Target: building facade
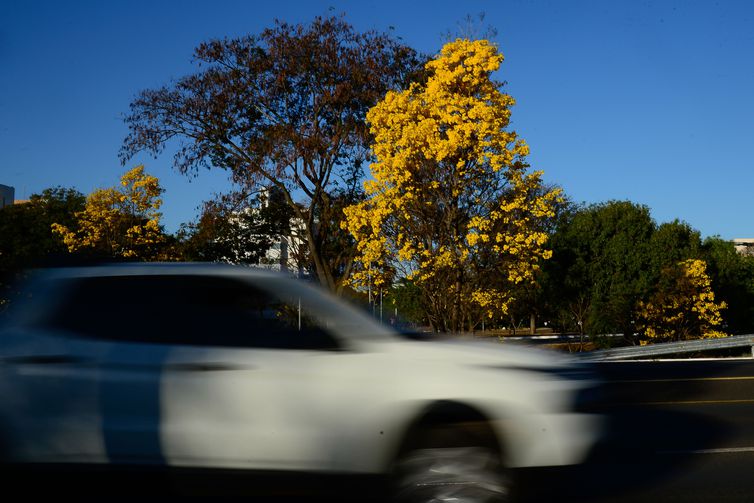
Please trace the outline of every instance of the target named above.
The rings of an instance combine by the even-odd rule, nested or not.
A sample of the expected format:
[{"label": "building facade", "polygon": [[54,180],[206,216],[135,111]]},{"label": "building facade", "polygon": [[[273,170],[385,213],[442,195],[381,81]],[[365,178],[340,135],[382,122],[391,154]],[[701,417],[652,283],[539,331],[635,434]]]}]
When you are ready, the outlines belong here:
[{"label": "building facade", "polygon": [[754,256],[754,238],[738,238],[732,240],[735,248],[738,253],[743,255]]},{"label": "building facade", "polygon": [[0,208],[7,206],[13,205],[15,201],[15,191],[14,187],[3,185],[0,184]]}]

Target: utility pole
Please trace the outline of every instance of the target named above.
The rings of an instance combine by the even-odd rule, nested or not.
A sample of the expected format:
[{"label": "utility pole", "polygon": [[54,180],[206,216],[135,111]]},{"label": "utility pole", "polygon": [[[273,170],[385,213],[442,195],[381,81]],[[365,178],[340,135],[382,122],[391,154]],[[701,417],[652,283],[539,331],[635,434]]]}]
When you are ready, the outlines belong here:
[{"label": "utility pole", "polygon": [[383,292],[381,288],[380,289],[380,321],[382,325],[383,319]]}]

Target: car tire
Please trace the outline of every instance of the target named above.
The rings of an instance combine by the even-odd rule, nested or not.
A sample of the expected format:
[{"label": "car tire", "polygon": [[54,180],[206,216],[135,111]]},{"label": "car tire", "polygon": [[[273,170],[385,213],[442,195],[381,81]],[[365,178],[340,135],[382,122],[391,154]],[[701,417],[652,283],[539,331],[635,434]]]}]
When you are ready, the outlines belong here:
[{"label": "car tire", "polygon": [[399,456],[393,467],[391,486],[392,499],[395,503],[442,502],[467,503],[500,503],[512,501],[513,478],[510,470],[504,466],[500,449],[489,429],[459,425],[449,425],[420,431]]}]

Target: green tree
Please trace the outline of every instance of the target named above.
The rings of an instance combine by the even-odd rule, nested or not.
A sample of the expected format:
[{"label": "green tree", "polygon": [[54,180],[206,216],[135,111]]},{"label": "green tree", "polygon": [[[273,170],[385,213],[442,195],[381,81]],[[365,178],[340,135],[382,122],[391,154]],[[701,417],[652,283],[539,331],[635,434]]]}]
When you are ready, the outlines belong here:
[{"label": "green tree", "polygon": [[[559,320],[562,328],[595,334],[622,331],[632,343],[640,342],[632,334],[641,332],[641,342],[676,339],[718,331],[723,326],[718,323],[720,311],[694,325],[691,312],[703,304],[693,304],[692,296],[706,297],[711,306],[720,284],[733,285],[735,281],[718,281],[719,273],[712,257],[716,257],[721,269],[731,272],[729,279],[737,275],[738,259],[731,245],[729,249],[714,242],[703,247],[699,233],[688,224],[677,220],[656,226],[647,207],[624,201],[612,201],[583,208],[570,215],[552,235],[553,259],[546,264],[542,274],[544,295],[550,307],[549,315]],[[704,258],[713,264],[708,275]],[[739,289],[732,297],[746,298]],[[708,291],[706,283],[710,276],[713,280]],[[672,326],[676,320],[682,325]]]},{"label": "green tree", "polygon": [[495,46],[484,40],[460,40],[446,44],[439,55],[426,65],[428,80],[400,92],[391,92],[366,115],[375,138],[373,149],[377,161],[370,166],[373,179],[364,183],[368,199],[347,209],[345,226],[358,242],[357,268],[351,278],[358,287],[387,287],[395,277],[406,277],[422,290],[424,306],[434,329],[454,332],[473,325],[484,317],[497,318],[507,313],[513,287],[531,281],[541,262],[551,254],[543,245],[547,238],[544,222],[553,215],[559,191],[542,191],[541,172],[528,172],[528,146],[508,126],[513,98],[500,91],[502,85],[490,78],[504,59]]},{"label": "green tree", "polygon": [[311,261],[321,284],[337,291],[344,285],[339,274],[348,269],[342,265],[352,258],[327,253],[327,237],[320,234],[331,227],[317,224],[318,215],[334,215],[333,193],[350,179],[362,177],[362,164],[368,157],[369,136],[364,120],[367,111],[390,89],[406,82],[418,66],[416,52],[386,35],[373,32],[359,33],[341,18],[317,18],[309,25],[292,25],[281,22],[257,35],[210,41],[199,45],[194,54],[195,61],[200,65],[197,72],[159,89],[142,91],[132,103],[126,123],[130,131],[120,152],[124,162],[142,150],[157,155],[175,140],[179,146],[173,162],[178,171],[188,173],[203,167],[215,167],[229,170],[235,182],[249,190],[270,184],[278,189],[296,217],[302,223]]},{"label": "green tree", "polygon": [[653,261],[651,240],[656,228],[647,207],[624,201],[612,201],[605,203],[592,205],[579,211],[552,236],[553,261],[548,266],[548,275],[557,284],[550,287],[551,291],[558,292],[563,299],[563,308],[568,310],[575,324],[588,333],[593,334],[615,333],[622,332],[630,338],[634,331],[634,312],[637,304],[653,287]]},{"label": "green tree", "polygon": [[[0,288],[5,289],[15,276],[24,269],[42,266],[56,261],[58,256],[66,253],[66,247],[61,238],[52,232],[51,225],[57,221],[71,226],[75,221],[75,214],[84,209],[85,199],[84,195],[72,188],[55,187],[46,189],[40,194],[33,194],[27,203],[17,204],[0,209],[0,284]],[[7,297],[4,293],[0,292],[0,297]]]},{"label": "green tree", "polygon": [[405,278],[401,278],[390,287],[388,298],[390,307],[394,310],[391,316],[395,316],[395,312],[397,312],[397,318],[396,322],[403,321],[418,325],[427,325],[427,319],[422,304],[422,291],[412,282]]},{"label": "green tree", "polygon": [[703,244],[703,257],[707,261],[709,274],[712,279],[712,289],[720,300],[726,303],[728,307],[723,314],[726,331],[733,334],[747,334],[754,333],[754,257],[740,254],[735,249],[733,244],[718,237],[706,238]]},{"label": "green tree", "polygon": [[677,220],[659,225],[652,234],[650,241],[650,248],[652,265],[650,270],[654,276],[651,280],[652,284],[658,284],[660,276],[665,268],[676,266],[680,262],[687,259],[696,259],[702,257],[702,243],[700,233],[692,228],[689,224]]}]

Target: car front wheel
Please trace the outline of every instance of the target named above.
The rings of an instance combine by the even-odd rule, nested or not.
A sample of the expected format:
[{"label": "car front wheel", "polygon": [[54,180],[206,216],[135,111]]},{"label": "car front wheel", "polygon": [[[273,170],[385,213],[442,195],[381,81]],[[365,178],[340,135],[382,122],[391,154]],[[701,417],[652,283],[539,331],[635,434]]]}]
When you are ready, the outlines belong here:
[{"label": "car front wheel", "polygon": [[511,501],[512,479],[510,472],[502,464],[500,450],[487,439],[461,430],[450,428],[423,434],[419,441],[404,451],[394,466],[393,477],[393,489],[394,501],[402,503],[432,502],[477,503],[499,503]]}]

